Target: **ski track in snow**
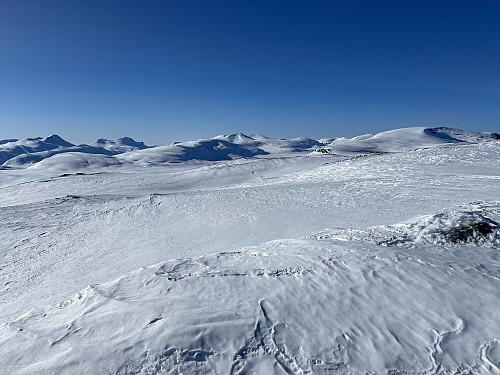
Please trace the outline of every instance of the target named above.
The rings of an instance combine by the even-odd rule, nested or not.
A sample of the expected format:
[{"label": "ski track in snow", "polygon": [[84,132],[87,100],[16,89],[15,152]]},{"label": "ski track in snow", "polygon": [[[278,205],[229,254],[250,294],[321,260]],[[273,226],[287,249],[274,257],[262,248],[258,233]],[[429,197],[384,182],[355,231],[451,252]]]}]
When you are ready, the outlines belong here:
[{"label": "ski track in snow", "polygon": [[[390,154],[302,156],[226,161],[209,164],[192,162],[177,166],[110,169],[89,173],[70,173],[6,170],[9,182],[0,185],[0,367],[9,374],[101,373],[106,374],[411,374],[500,374],[500,162],[499,142],[469,144],[465,142]],[[377,146],[377,137],[368,139]]]}]

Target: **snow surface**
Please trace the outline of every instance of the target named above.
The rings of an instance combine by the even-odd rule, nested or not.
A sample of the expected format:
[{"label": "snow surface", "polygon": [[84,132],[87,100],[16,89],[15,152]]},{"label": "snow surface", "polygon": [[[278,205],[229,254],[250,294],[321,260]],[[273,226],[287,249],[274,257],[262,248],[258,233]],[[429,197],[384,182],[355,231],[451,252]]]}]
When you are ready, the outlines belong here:
[{"label": "snow surface", "polygon": [[31,141],[32,151],[23,155],[66,150],[34,162],[4,165],[0,179],[0,372],[8,374],[471,374],[500,374],[500,144],[495,133],[480,133],[444,128],[410,128],[350,139],[282,140],[239,134],[148,148],[130,142],[100,141],[112,155],[69,151],[73,146],[58,145],[48,150],[42,138],[0,142],[4,155]]}]

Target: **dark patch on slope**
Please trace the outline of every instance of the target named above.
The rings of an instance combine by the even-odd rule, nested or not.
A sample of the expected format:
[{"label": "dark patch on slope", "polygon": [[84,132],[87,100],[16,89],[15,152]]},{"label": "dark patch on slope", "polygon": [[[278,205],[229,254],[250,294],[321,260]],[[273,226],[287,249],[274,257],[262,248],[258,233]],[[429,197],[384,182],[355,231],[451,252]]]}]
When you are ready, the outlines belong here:
[{"label": "dark patch on slope", "polygon": [[228,160],[232,160],[234,156],[239,157],[252,157],[258,155],[266,155],[270,153],[258,148],[248,148],[222,140],[205,140],[200,142],[199,146],[193,147],[179,145],[184,151],[183,155],[180,155],[176,158],[180,161],[201,160],[213,161]]},{"label": "dark patch on slope", "polygon": [[488,223],[484,221],[454,230],[448,232],[443,235],[451,242],[454,243],[465,243],[469,242],[474,239],[481,238],[493,233],[493,227]]}]

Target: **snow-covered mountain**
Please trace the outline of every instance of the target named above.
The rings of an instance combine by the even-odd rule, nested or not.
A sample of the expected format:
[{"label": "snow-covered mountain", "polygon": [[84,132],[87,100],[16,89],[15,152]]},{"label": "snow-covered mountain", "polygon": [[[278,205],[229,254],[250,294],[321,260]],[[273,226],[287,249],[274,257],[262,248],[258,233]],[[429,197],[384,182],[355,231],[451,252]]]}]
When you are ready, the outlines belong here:
[{"label": "snow-covered mountain", "polygon": [[116,154],[122,153],[139,149],[145,149],[151,147],[144,144],[144,142],[138,142],[129,137],[124,137],[117,140],[110,140],[102,138],[98,139],[95,143],[96,146],[104,148]]},{"label": "snow-covered mountain", "polygon": [[436,128],[413,127],[393,130],[380,133],[374,135],[370,134],[359,136],[352,138],[338,138],[327,143],[335,153],[350,153],[355,152],[359,153],[374,152],[399,152],[412,149],[446,144],[469,143],[475,143],[490,140],[500,140],[500,134],[489,132],[474,132],[458,129],[440,127]]},{"label": "snow-covered mountain", "polygon": [[30,138],[22,140],[12,139],[0,140],[0,165],[13,158],[19,155],[36,153],[56,149],[74,147],[74,145],[64,140],[57,135],[53,135],[45,138],[37,137],[39,138]]},{"label": "snow-covered mountain", "polygon": [[142,142],[137,142],[132,139],[127,137],[114,141],[102,139],[98,139],[93,145],[75,145],[66,141],[57,135],[53,135],[46,138],[30,138],[23,140],[11,139],[0,141],[0,164],[4,167],[25,167],[30,166],[59,154],[68,153],[94,154],[105,155],[114,155],[138,149],[143,149],[148,147]]},{"label": "snow-covered mountain", "polygon": [[[199,161],[215,161],[230,160],[245,157],[271,157],[296,156],[303,153],[348,155],[375,152],[397,152],[419,148],[454,143],[474,143],[490,140],[500,139],[498,133],[474,132],[448,128],[434,128],[417,127],[413,128],[399,129],[376,134],[369,134],[351,138],[345,138],[314,140],[309,138],[283,139],[274,139],[259,135],[248,136],[241,133],[185,142],[179,142],[166,146],[147,146],[142,142],[137,142],[127,136],[116,141],[99,138],[93,145],[74,145],[55,135],[45,138],[34,138],[23,140],[8,140],[0,141],[0,163],[3,168],[20,168],[36,166],[36,164],[60,154],[68,154],[37,166],[42,167],[46,165],[53,167],[56,162],[60,164],[62,170],[70,169],[78,166],[82,168],[93,167],[116,166],[124,164],[154,165],[165,163],[176,163],[194,160]],[[89,157],[80,154],[102,155]],[[68,167],[63,163],[69,163]]]},{"label": "snow-covered mountain", "polygon": [[[110,154],[79,151],[59,138],[3,141],[4,151],[25,150],[8,159],[0,175],[0,374],[468,374],[500,374],[500,253],[500,137],[495,133],[481,133],[445,128],[409,128],[351,138],[283,140],[237,134],[149,148],[139,142],[102,140],[88,147],[104,150]],[[42,160],[21,162],[31,155]]]}]

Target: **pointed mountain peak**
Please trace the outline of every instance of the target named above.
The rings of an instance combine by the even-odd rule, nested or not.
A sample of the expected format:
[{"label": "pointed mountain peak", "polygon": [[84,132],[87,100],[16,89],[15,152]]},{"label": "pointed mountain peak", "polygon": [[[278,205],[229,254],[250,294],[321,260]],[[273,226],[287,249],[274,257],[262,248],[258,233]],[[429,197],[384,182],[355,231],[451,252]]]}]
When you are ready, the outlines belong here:
[{"label": "pointed mountain peak", "polygon": [[66,141],[59,136],[57,135],[52,135],[42,140],[43,142],[60,146],[69,147],[74,146],[74,145]]},{"label": "pointed mountain peak", "polygon": [[244,134],[240,132],[229,135],[221,136],[215,138],[222,138],[228,141],[229,142],[237,144],[254,143],[256,140],[250,136]]}]

